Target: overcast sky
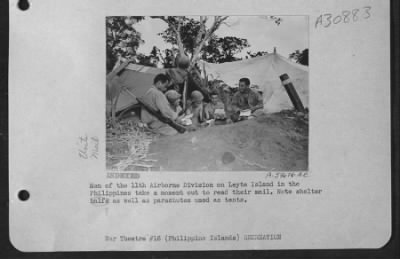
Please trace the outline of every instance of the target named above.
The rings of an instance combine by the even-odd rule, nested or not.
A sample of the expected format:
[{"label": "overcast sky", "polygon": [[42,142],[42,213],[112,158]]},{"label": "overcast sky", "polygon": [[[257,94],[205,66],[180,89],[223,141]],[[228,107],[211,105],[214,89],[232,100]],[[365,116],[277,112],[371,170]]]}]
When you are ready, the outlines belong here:
[{"label": "overcast sky", "polygon": [[[273,52],[273,48],[277,46],[277,52],[286,57],[296,50],[302,50],[308,48],[308,16],[278,16],[283,19],[279,26],[273,21],[260,16],[230,16],[226,21],[229,26],[223,24],[216,32],[219,37],[228,36],[234,36],[247,39],[251,47],[244,49],[239,56],[244,57],[247,51],[255,52],[262,51]],[[146,19],[135,25],[135,29],[140,32],[145,43],[139,47],[138,51],[145,54],[149,54],[154,45],[163,50],[172,46],[164,42],[162,38],[156,34],[161,32],[167,28],[166,23],[159,19],[152,19],[146,16]],[[207,23],[208,27],[212,22],[213,18],[211,16]],[[199,17],[192,17],[198,20]]]}]

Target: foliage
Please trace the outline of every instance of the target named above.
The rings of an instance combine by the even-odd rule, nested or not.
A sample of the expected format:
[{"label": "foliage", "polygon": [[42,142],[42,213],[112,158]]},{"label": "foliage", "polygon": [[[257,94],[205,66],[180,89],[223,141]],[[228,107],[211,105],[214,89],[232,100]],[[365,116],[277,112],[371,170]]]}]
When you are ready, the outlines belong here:
[{"label": "foliage", "polygon": [[295,60],[296,63],[300,63],[300,64],[308,66],[309,62],[308,63],[309,50],[307,49],[302,50],[304,51],[297,50],[289,55],[289,58]]},{"label": "foliage", "polygon": [[251,47],[247,39],[239,38],[231,36],[220,38],[217,36],[211,38],[204,48],[201,53],[202,59],[208,62],[215,63],[231,62],[233,61],[240,60],[242,59],[234,56],[240,53],[244,48]]},{"label": "foliage", "polygon": [[106,18],[106,31],[107,35],[106,40],[107,42],[106,47],[107,69],[107,73],[111,71],[117,61],[122,60],[128,59],[136,55],[137,49],[139,45],[144,43],[139,32],[134,28],[134,25],[144,19],[144,17],[134,16],[110,16]]},{"label": "foliage", "polygon": [[247,51],[248,56],[246,56],[246,58],[251,57],[249,58],[253,58],[255,57],[267,55],[269,53],[266,51],[261,51],[253,52],[253,53],[249,51]]},{"label": "foliage", "polygon": [[195,41],[197,35],[200,29],[200,22],[192,18],[180,17],[180,21],[179,21],[177,17],[172,16],[168,16],[166,19],[169,25],[166,30],[158,34],[163,38],[165,42],[170,43],[173,45],[178,46],[178,38],[175,30],[173,26],[178,26],[178,23],[180,22],[180,29],[179,31],[181,36],[181,40],[186,54],[193,55],[194,50],[196,46]]},{"label": "foliage", "polygon": [[157,59],[157,61],[161,61],[162,64],[164,68],[172,68],[176,66],[175,63],[175,58],[177,51],[178,53],[177,49],[166,49],[162,51],[157,47],[155,46],[153,46],[153,48],[149,56],[153,58]]},{"label": "foliage", "polygon": [[268,21],[272,21],[277,25],[279,26],[283,20],[281,17],[273,16],[269,15],[271,16],[260,16],[260,18],[262,18]]},{"label": "foliage", "polygon": [[[172,17],[170,16],[164,20],[170,23],[167,29],[159,34],[164,40],[166,42],[176,46],[178,45],[178,39],[175,27],[180,21],[180,31],[181,39],[185,54],[191,57],[194,55],[195,50],[199,45],[201,41],[205,40],[206,34],[204,33],[198,37],[202,25],[201,21],[186,17],[180,17],[179,22],[177,17]],[[209,37],[208,41],[205,41],[203,46],[200,50],[201,57],[208,62],[219,63],[240,60],[235,55],[241,52],[244,48],[251,47],[246,38],[245,39],[229,36],[220,38],[214,33]]]},{"label": "foliage", "polygon": [[[191,17],[179,16],[154,16],[150,18],[159,18],[168,24],[168,28],[159,34],[164,40],[164,41],[173,45],[172,49],[166,49],[162,51],[154,46],[150,54],[146,55],[138,52],[139,46],[144,43],[139,32],[134,28],[137,23],[145,18],[141,16],[111,16],[106,18],[107,40],[107,73],[111,71],[116,63],[120,63],[128,59],[134,58],[137,63],[148,66],[157,66],[157,63],[161,62],[165,68],[175,67],[175,58],[178,53],[188,55],[191,59],[193,67],[199,57],[208,62],[219,63],[239,60],[242,59],[235,56],[245,49],[250,46],[248,40],[232,36],[220,37],[214,32],[223,24],[229,25],[225,21],[229,16],[217,16],[211,17],[201,16],[199,20]],[[279,25],[283,19],[273,16],[262,16],[261,18],[272,21]],[[267,54],[263,50],[255,53],[247,53],[251,57]],[[209,19],[213,19],[213,23],[206,28],[206,23]]]},{"label": "foliage", "polygon": [[153,67],[157,67],[157,64],[160,60],[160,56],[159,52],[160,50],[155,46],[154,45],[149,55],[145,55],[141,53],[137,53],[136,57],[137,63],[143,65]]},{"label": "foliage", "polygon": [[[214,16],[213,24],[206,29],[206,23],[210,17],[200,16],[200,20],[183,16],[164,16],[152,17],[164,20],[168,24],[168,28],[159,34],[165,41],[178,47],[183,54],[189,55],[194,63],[200,57],[204,60],[214,63],[219,63],[240,60],[236,55],[241,52],[244,48],[251,47],[247,39],[243,39],[231,36],[223,37],[222,38],[215,34],[216,30],[223,24],[231,26],[225,22],[228,16]],[[261,16],[259,17],[271,21],[272,21],[279,26],[282,21],[282,18],[275,16]],[[266,55],[265,51],[258,51],[260,52],[250,54],[255,56]]]},{"label": "foliage", "polygon": [[162,60],[164,68],[171,68],[175,67],[175,52],[178,52],[175,50],[165,49],[164,51],[164,55],[160,54],[162,53],[160,51],[159,54],[162,58]]}]

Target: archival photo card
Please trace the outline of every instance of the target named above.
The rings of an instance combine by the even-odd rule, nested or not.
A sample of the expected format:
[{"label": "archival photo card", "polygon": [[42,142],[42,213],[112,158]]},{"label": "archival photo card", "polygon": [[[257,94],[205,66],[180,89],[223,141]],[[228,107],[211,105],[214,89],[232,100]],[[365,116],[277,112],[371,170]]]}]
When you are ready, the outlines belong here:
[{"label": "archival photo card", "polygon": [[391,227],[390,48],[390,1],[386,0],[289,0],[242,1],[182,0],[157,1],[71,0],[29,0],[29,8],[21,8],[17,0],[10,0],[9,89],[9,214],[10,243],[22,252],[87,251],[165,251],[323,249],[376,249],[384,246],[391,238]]}]

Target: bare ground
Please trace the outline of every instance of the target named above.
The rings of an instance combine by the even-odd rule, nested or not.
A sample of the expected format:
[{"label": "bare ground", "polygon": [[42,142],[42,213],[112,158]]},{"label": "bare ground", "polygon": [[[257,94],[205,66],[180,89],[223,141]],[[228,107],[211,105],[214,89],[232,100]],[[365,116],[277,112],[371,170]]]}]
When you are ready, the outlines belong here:
[{"label": "bare ground", "polygon": [[292,171],[308,170],[308,120],[289,111],[284,111],[279,113],[263,115],[257,118],[228,125],[210,127],[196,131],[175,136],[161,138],[151,143],[149,149],[153,159],[157,161],[154,165],[162,170],[173,171],[208,171],[257,170]]},{"label": "bare ground", "polygon": [[107,170],[124,170],[133,171],[144,170],[159,171],[240,171],[244,170],[281,171],[299,171],[308,169],[308,117],[299,116],[291,110],[273,114],[265,114],[257,118],[227,125],[216,126],[200,129],[196,131],[169,137],[161,137],[155,136],[143,129],[132,127],[138,123],[137,117],[126,118],[121,124],[123,129],[116,133],[107,132]]}]

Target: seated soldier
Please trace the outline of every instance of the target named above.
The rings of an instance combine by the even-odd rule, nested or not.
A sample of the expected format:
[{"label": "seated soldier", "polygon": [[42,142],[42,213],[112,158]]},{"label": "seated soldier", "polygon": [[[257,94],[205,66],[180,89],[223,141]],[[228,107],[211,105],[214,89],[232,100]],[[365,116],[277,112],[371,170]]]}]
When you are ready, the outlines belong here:
[{"label": "seated soldier", "polygon": [[250,89],[250,80],[247,78],[241,78],[239,81],[239,85],[238,92],[233,96],[231,106],[233,112],[232,119],[233,121],[237,121],[241,119],[240,114],[241,111],[250,110],[251,114],[253,114],[258,110],[262,110],[264,106],[263,105],[263,101],[262,97],[259,93],[254,91]]},{"label": "seated soldier", "polygon": [[169,102],[170,106],[174,112],[175,112],[179,115],[182,111],[182,107],[180,105],[180,98],[181,96],[177,91],[173,90],[168,90],[165,94],[166,97]]},{"label": "seated soldier", "polygon": [[[164,93],[166,90],[170,80],[168,76],[164,74],[159,74],[155,76],[153,82],[153,86],[151,86],[144,96],[140,98],[143,103],[159,113],[163,116],[172,120],[178,120],[178,115],[171,107]],[[142,122],[146,124],[154,132],[163,135],[173,135],[178,134],[176,130],[168,125],[162,122],[148,111],[144,106],[141,110],[141,118]]]},{"label": "seated soldier", "polygon": [[192,119],[191,117],[193,127],[198,127],[202,125],[205,121],[204,110],[204,105],[203,101],[204,97],[202,93],[196,90],[191,93],[191,100],[190,104],[187,109],[186,112],[187,115],[192,115]]},{"label": "seated soldier", "polygon": [[221,102],[219,97],[218,94],[219,93],[213,92],[210,95],[210,99],[211,99],[210,103],[207,103],[204,108],[205,112],[205,116],[206,120],[214,119],[217,120],[222,120],[226,119],[226,116],[224,107],[224,103]]}]

